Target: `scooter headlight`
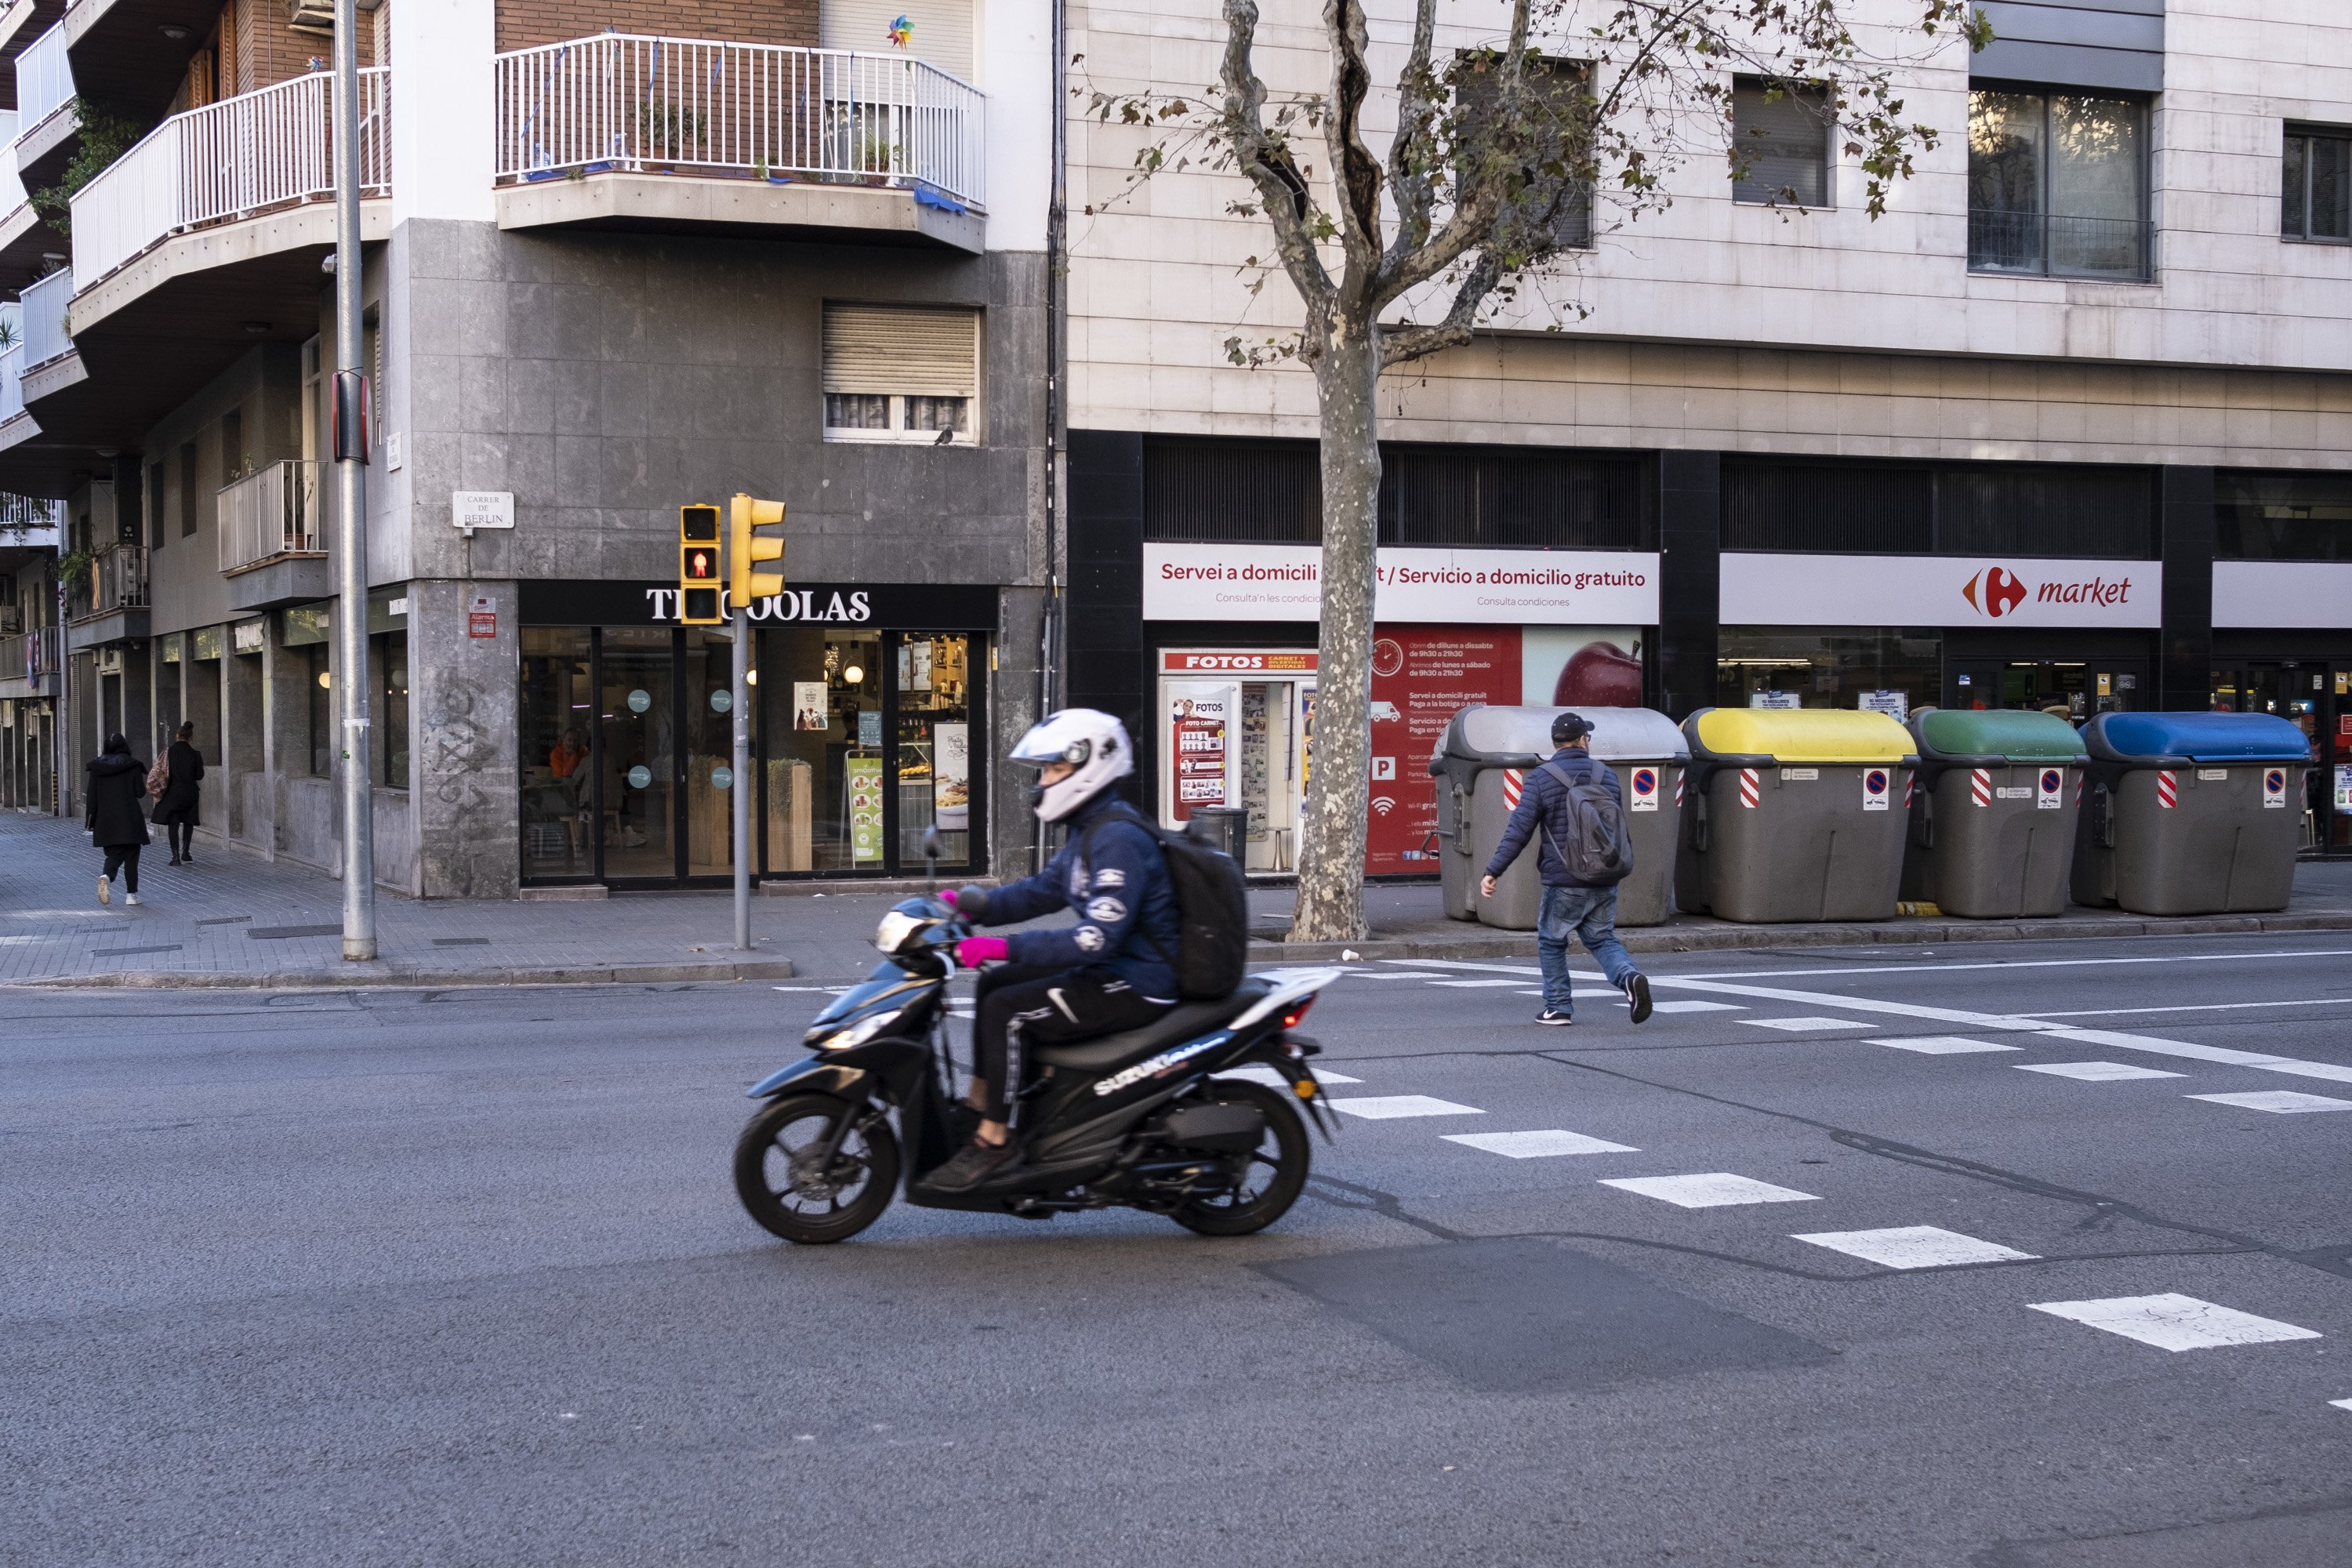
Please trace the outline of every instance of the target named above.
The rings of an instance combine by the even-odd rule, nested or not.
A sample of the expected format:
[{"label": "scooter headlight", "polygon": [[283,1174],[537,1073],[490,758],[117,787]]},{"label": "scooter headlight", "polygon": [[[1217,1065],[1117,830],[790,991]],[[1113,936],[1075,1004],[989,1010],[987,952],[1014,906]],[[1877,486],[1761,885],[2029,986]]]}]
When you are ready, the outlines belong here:
[{"label": "scooter headlight", "polygon": [[847,1049],[865,1043],[881,1033],[900,1017],[903,1009],[872,1015],[839,1030],[819,1042],[818,1048],[824,1050]]}]

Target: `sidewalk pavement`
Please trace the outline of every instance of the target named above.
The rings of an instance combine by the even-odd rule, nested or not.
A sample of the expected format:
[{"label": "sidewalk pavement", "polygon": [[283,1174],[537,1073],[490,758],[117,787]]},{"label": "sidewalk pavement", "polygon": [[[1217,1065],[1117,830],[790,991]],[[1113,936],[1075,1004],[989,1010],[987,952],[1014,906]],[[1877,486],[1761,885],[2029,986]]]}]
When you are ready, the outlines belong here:
[{"label": "sidewalk pavement", "polygon": [[[143,857],[141,908],[126,908],[119,879],[110,907],[95,901],[100,857],[76,821],[0,812],[0,985],[310,987],[803,980],[833,983],[862,977],[876,962],[871,932],[899,892],[810,889],[752,902],[753,952],[733,952],[731,899],[727,892],[658,893],[581,901],[423,900],[380,893],[376,903],[381,959],[362,964],[340,959],[341,883],[311,868],[207,846],[193,866],[172,868],[161,839]],[[1846,924],[1748,926],[1691,917],[1622,933],[1635,952],[2290,930],[2352,930],[2352,862],[2299,866],[2293,908],[2282,914],[2166,921],[2077,909],[2058,921],[1979,922],[1935,918]],[[1530,957],[1534,936],[1444,919],[1433,885],[1377,885],[1366,890],[1373,938],[1355,944],[1283,944],[1296,895],[1285,887],[1252,891],[1253,962]]]}]

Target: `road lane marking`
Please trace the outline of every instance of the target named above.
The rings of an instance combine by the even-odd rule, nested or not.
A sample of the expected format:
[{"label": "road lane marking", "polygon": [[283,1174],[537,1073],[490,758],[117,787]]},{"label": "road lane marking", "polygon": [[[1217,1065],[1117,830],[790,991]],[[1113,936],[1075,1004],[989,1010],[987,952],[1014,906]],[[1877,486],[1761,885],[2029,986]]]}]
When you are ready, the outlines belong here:
[{"label": "road lane marking", "polygon": [[1739,1005],[1696,1000],[1668,1000],[1654,1002],[1653,1012],[1658,1014],[1686,1014],[1724,1011],[1745,1011]]},{"label": "road lane marking", "polygon": [[1686,977],[1694,979],[1736,979],[1778,976],[1785,978],[1857,974],[1957,972],[1997,969],[2011,970],[2267,960],[2352,956],[2352,947],[2348,949],[2186,954],[2155,957],[2125,957],[2032,961],[1862,965],[1834,968],[1705,973]]},{"label": "road lane marking", "polygon": [[2268,1091],[2190,1095],[2186,1098],[2245,1109],[2280,1114],[2352,1110],[2352,1101],[2294,1091]]},{"label": "road lane marking", "polygon": [[2030,1310],[2073,1321],[2171,1352],[2320,1338],[2321,1333],[2176,1293],[2141,1297],[2031,1304]]},{"label": "road lane marking", "polygon": [[1793,1239],[1850,1255],[1891,1269],[1911,1269],[2004,1261],[2032,1260],[2033,1255],[1936,1226],[1917,1226],[1856,1231],[1794,1235]]},{"label": "road lane marking", "polygon": [[1434,971],[1402,970],[1395,971],[1352,970],[1348,973],[1355,977],[1368,979],[1436,980],[1441,978],[1441,974]]},{"label": "road lane marking", "polygon": [[1687,1208],[1803,1201],[1822,1201],[1817,1196],[1726,1172],[1656,1177],[1604,1179],[1600,1184]]},{"label": "road lane marking", "polygon": [[[1293,1079],[1263,1063],[1249,1063],[1239,1067],[1222,1070],[1212,1076],[1221,1079],[1242,1079],[1287,1092],[1293,1089]],[[1311,1069],[1317,1081],[1323,1084],[1354,1084],[1362,1080],[1347,1075],[1317,1068]]]},{"label": "road lane marking", "polygon": [[2177,1079],[2188,1076],[2180,1073],[2105,1061],[2060,1063],[2011,1064],[2018,1069],[2088,1082],[2119,1081],[2155,1079]]},{"label": "road lane marking", "polygon": [[[1538,966],[1524,964],[1428,959],[1391,960],[1386,962],[1413,968],[1540,975],[1542,972]],[[1601,978],[1595,971],[1585,977]]]},{"label": "road lane marking", "polygon": [[2352,1004],[2352,995],[2282,1001],[2262,1001],[2177,1006],[2135,1007],[2067,1011],[2043,1011],[2018,1016],[2048,1018],[2101,1016],[2137,1014],[2168,1014]]},{"label": "road lane marking", "polygon": [[1858,1021],[1823,1016],[1796,1016],[1777,1018],[1748,1018],[1737,1021],[1746,1025],[1790,1032],[1817,1032],[1862,1028],[1869,1026]]},{"label": "road lane marking", "polygon": [[1433,986],[1454,988],[1517,988],[1524,983],[1517,979],[1433,979],[1429,983]]},{"label": "road lane marking", "polygon": [[1928,1036],[1877,1038],[1864,1042],[1874,1045],[1929,1055],[1967,1054],[2021,1050],[2021,1047],[1952,1036]]},{"label": "road lane marking", "polygon": [[1507,1132],[1443,1135],[1444,1140],[1514,1159],[1639,1152],[1636,1148],[1557,1129]]},{"label": "road lane marking", "polygon": [[2330,1401],[2329,1405],[2333,1407],[2352,1411],[2352,1398]]},{"label": "road lane marking", "polygon": [[1481,1110],[1423,1095],[1332,1098],[1328,1102],[1336,1110],[1366,1119],[1380,1120],[1466,1114],[1485,1114]]}]

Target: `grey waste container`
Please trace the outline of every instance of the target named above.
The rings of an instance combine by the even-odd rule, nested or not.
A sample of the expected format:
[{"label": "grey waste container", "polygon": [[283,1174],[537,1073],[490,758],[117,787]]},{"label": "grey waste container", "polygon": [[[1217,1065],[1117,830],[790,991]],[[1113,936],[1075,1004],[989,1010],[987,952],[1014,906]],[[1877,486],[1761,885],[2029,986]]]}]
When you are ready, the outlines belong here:
[{"label": "grey waste container", "polygon": [[[1447,916],[1517,931],[1536,929],[1541,888],[1534,847],[1522,854],[1499,879],[1495,899],[1480,899],[1478,886],[1529,773],[1551,757],[1550,724],[1561,707],[1476,707],[1461,710],[1449,721],[1429,766],[1436,780],[1442,889]],[[1616,772],[1624,798],[1634,858],[1633,872],[1620,885],[1616,923],[1622,926],[1658,924],[1669,914],[1679,819],[1675,806],[1688,750],[1680,731],[1665,715],[1646,709],[1575,708],[1593,726],[1590,750]]]},{"label": "grey waste container", "polygon": [[1901,879],[1906,816],[1900,808],[1916,757],[1907,731],[1888,715],[1870,710],[1702,708],[1684,721],[1693,759],[1676,878],[1676,901],[1683,910],[1744,922],[1889,919],[1895,915]]},{"label": "grey waste container", "polygon": [[2305,771],[2310,761],[2309,741],[2294,724],[2273,714],[2109,712],[2095,716],[2083,731],[2091,762],[2074,861],[2073,895],[2078,903],[2116,905],[2137,914],[2172,915],[2283,910],[2288,906],[2299,839]]},{"label": "grey waste container", "polygon": [[1919,758],[1918,786],[1914,793],[1902,889],[1905,900],[1932,902],[1943,912],[1966,918],[2057,916],[2066,906],[2075,830],[2075,801],[2086,756],[2082,738],[2067,721],[2042,711],[1927,709],[1915,710],[1907,721]]},{"label": "grey waste container", "polygon": [[1244,864],[1248,813],[1245,808],[1223,806],[1202,806],[1192,809],[1185,826],[1186,834],[1234,858],[1237,864]]}]

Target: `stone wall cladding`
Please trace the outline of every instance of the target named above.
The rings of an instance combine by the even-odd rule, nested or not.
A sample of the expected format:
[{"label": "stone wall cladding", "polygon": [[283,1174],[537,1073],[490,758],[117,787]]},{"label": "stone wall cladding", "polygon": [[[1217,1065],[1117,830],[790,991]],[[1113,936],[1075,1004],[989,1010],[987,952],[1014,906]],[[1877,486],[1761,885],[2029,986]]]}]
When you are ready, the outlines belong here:
[{"label": "stone wall cladding", "polygon": [[818,41],[818,12],[814,1],[778,4],[761,0],[625,0],[591,8],[555,0],[499,0],[497,16],[497,48],[502,52],[591,36],[610,27],[618,32],[716,40],[815,47]]},{"label": "stone wall cladding", "polygon": [[[413,580],[407,587],[410,646],[414,884],[425,897],[506,898],[515,895],[520,872],[515,803],[519,785],[517,692],[519,645],[512,581]],[[498,636],[489,638],[469,636],[467,608],[473,595],[489,595],[498,605]]]}]

